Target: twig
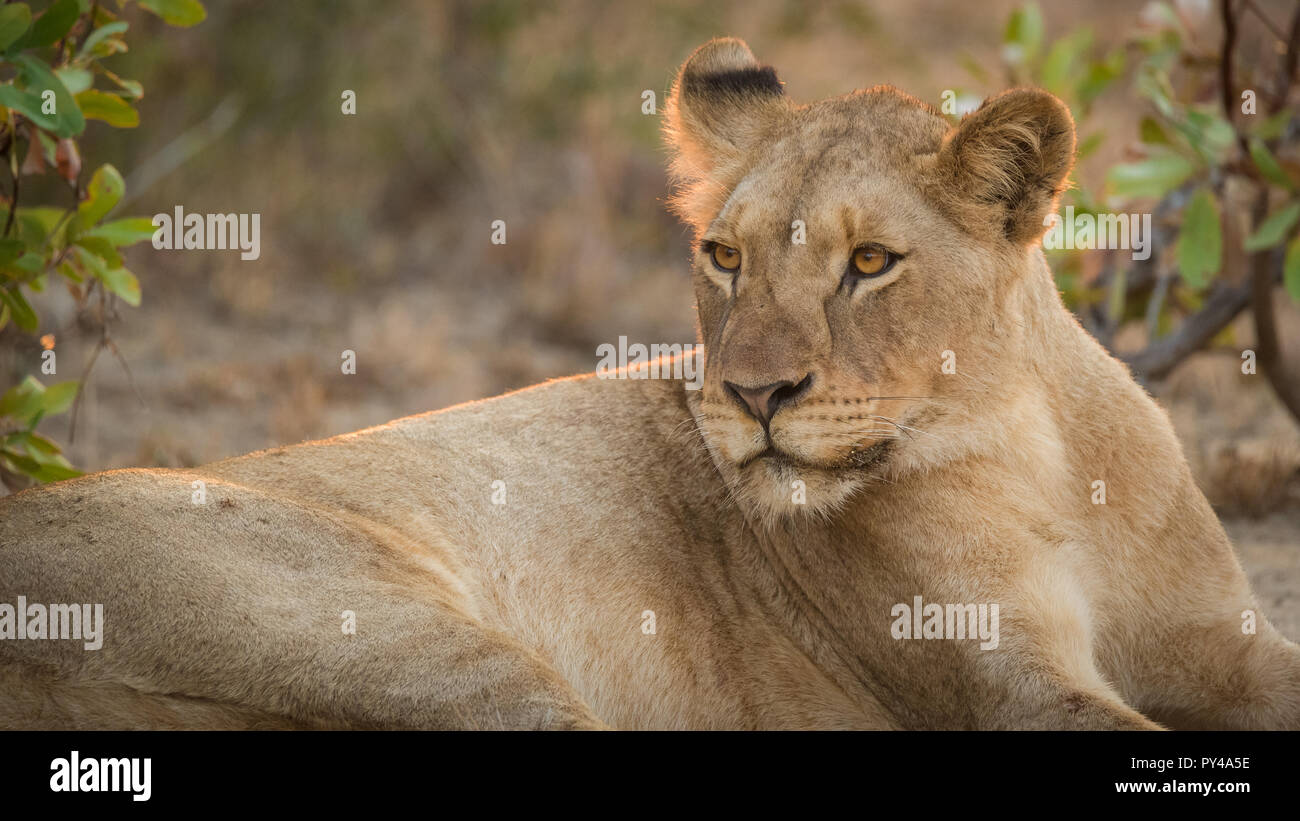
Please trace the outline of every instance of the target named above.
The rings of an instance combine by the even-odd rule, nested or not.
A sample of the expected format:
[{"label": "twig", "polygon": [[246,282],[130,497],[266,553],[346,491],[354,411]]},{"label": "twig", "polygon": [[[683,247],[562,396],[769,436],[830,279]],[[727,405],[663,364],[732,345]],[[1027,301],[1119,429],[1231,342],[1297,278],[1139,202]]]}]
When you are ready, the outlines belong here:
[{"label": "twig", "polygon": [[[69,443],[74,443],[77,423],[80,409],[84,395],[87,382],[91,371],[100,353],[104,348],[103,340],[106,333],[106,321],[101,314],[101,338],[93,350],[91,356],[84,369],[78,384],[77,394],[70,414]],[[91,281],[90,288],[95,287],[95,281]],[[101,307],[103,302],[101,288]]]},{"label": "twig", "polygon": [[13,150],[16,144],[16,138],[10,142],[6,152],[7,165],[10,169],[13,180],[13,191],[3,236],[8,239],[14,224],[19,198],[19,172],[15,167]]},{"label": "twig", "polygon": [[1243,0],[1244,5],[1251,11],[1280,42],[1284,43],[1288,42],[1287,38],[1271,19],[1266,16],[1258,7],[1253,0]]},{"label": "twig", "polygon": [[[1249,284],[1252,288],[1252,310],[1257,340],[1257,359],[1259,370],[1265,375],[1278,398],[1288,409],[1296,421],[1300,423],[1300,381],[1288,372],[1279,340],[1273,302],[1275,278],[1274,269],[1281,269],[1283,265],[1282,245],[1276,248],[1257,251],[1251,255]],[[1294,80],[1300,44],[1300,7],[1298,7],[1291,24],[1291,38],[1286,52],[1279,63],[1278,104],[1285,105]],[[1268,215],[1269,187],[1262,183],[1252,208],[1252,225],[1258,227]],[[1276,140],[1270,142],[1270,148],[1275,148]]]},{"label": "twig", "polygon": [[1149,345],[1139,352],[1119,356],[1138,374],[1148,379],[1161,379],[1184,359],[1202,348],[1250,304],[1252,290],[1249,284],[1238,286],[1220,285],[1205,302],[1201,310],[1181,323],[1177,330]]},{"label": "twig", "polygon": [[1231,7],[1231,0],[1220,0],[1220,9],[1224,32],[1222,52],[1219,65],[1222,103],[1226,117],[1233,130],[1243,154],[1249,156],[1249,146],[1246,138],[1237,127],[1235,116],[1237,108],[1236,101],[1236,85],[1234,75],[1234,59],[1237,36],[1237,22]]},{"label": "twig", "polygon": [[[1275,281],[1274,269],[1282,267],[1281,247],[1253,252],[1250,258],[1251,305],[1256,333],[1256,352],[1258,368],[1265,375],[1274,391],[1296,420],[1300,420],[1300,381],[1288,377],[1282,359],[1273,302]],[[1268,193],[1266,188],[1257,197],[1252,215],[1254,223],[1262,222],[1267,213]]]},{"label": "twig", "polygon": [[232,93],[223,99],[212,111],[206,119],[185,131],[157,153],[140,164],[126,181],[126,193],[113,210],[118,210],[138,198],[157,182],[214,142],[237,121],[243,109],[243,99],[238,93]]}]

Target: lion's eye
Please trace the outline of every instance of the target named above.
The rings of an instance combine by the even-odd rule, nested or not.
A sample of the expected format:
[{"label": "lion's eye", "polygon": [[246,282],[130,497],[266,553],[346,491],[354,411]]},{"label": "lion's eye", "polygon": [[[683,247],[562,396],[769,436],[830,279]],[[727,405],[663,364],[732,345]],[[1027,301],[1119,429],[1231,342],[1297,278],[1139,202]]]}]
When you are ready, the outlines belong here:
[{"label": "lion's eye", "polygon": [[730,273],[737,271],[741,262],[741,254],[736,248],[714,243],[711,252],[711,258],[715,266],[721,270]]},{"label": "lion's eye", "polygon": [[891,252],[877,246],[869,246],[856,249],[853,253],[851,261],[850,273],[866,277],[873,277],[882,275],[890,270],[897,262],[897,257]]}]

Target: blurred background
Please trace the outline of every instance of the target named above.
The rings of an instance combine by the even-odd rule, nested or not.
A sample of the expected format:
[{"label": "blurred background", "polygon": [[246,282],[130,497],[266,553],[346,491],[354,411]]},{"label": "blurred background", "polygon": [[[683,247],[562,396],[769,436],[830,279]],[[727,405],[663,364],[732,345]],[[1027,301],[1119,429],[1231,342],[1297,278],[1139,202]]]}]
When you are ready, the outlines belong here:
[{"label": "blurred background", "polygon": [[[176,29],[130,4],[122,12],[129,50],[103,60],[113,71],[143,83],[139,127],[119,130],[91,120],[80,143],[87,169],[111,161],[127,181],[117,216],[186,212],[261,214],[261,257],[243,262],[236,251],[160,252],[144,241],[124,253],[144,292],[140,308],[115,303],[108,327],[121,358],[102,352],[82,387],[75,439],[69,441],[70,412],[39,421],[78,469],[195,465],[269,446],[328,436],[594,368],[596,346],[619,337],[679,343],[695,340],[687,232],[663,207],[669,192],[658,115],[643,114],[643,90],[654,90],[660,114],[675,69],[710,36],[737,35],[777,69],[791,98],[802,102],[886,82],[939,107],[948,99],[962,108],[1016,83],[1043,84],[1069,101],[1080,124],[1082,158],[1070,202],[1085,210],[1136,202],[1168,228],[1147,267],[1127,266],[1127,252],[1062,252],[1051,255],[1063,291],[1091,330],[1119,352],[1140,353],[1193,318],[1218,289],[1249,277],[1241,240],[1287,203],[1300,176],[1295,155],[1295,95],[1279,90],[1295,0],[1237,0],[1237,87],[1259,87],[1259,114],[1233,116],[1245,137],[1269,145],[1280,172],[1262,217],[1250,225],[1252,193],[1270,177],[1225,127],[1218,65],[1226,33],[1219,3],[1047,2],[678,2],[430,2],[426,0],[211,0],[201,24]],[[1241,352],[1257,343],[1252,311],[1243,310],[1196,352],[1153,369],[1147,385],[1171,415],[1199,482],[1226,521],[1270,614],[1293,639],[1300,634],[1300,427],[1269,380],[1300,382],[1300,325],[1294,301],[1279,283],[1273,298],[1280,363],[1271,374],[1243,374]],[[103,332],[71,295],[53,286],[31,297],[42,321],[38,334],[0,330],[0,372],[7,386],[32,373],[47,382],[80,377]],[[1197,185],[1212,193],[1223,264],[1199,283],[1175,237]],[[58,379],[39,375],[40,334],[58,352]],[[1150,163],[1172,153],[1190,157],[1186,175]],[[489,243],[492,220],[508,223],[507,245]],[[340,352],[356,351],[357,375],[340,374]],[[343,90],[356,93],[356,115],[341,113]],[[1271,252],[1279,258],[1296,228],[1291,224]]]}]

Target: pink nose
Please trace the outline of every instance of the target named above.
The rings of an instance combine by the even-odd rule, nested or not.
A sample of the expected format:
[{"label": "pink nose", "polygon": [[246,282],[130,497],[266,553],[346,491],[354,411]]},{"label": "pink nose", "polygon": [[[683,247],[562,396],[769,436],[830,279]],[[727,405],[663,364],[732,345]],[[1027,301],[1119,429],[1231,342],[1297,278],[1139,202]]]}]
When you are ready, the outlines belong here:
[{"label": "pink nose", "polygon": [[792,404],[807,391],[813,381],[810,373],[797,383],[790,381],[782,381],[755,388],[743,387],[724,381],[724,387],[731,396],[738,401],[743,408],[766,428],[777,411],[784,405]]}]

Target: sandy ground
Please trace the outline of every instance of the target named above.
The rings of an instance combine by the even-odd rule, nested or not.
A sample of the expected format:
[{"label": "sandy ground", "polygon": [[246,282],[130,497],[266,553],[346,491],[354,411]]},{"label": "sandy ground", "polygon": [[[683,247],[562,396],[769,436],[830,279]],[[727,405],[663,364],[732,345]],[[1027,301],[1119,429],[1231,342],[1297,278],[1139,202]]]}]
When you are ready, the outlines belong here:
[{"label": "sandy ground", "polygon": [[1272,623],[1291,640],[1300,642],[1300,525],[1295,514],[1276,513],[1259,520],[1241,519],[1227,519],[1224,524],[1248,573],[1261,608]]}]

